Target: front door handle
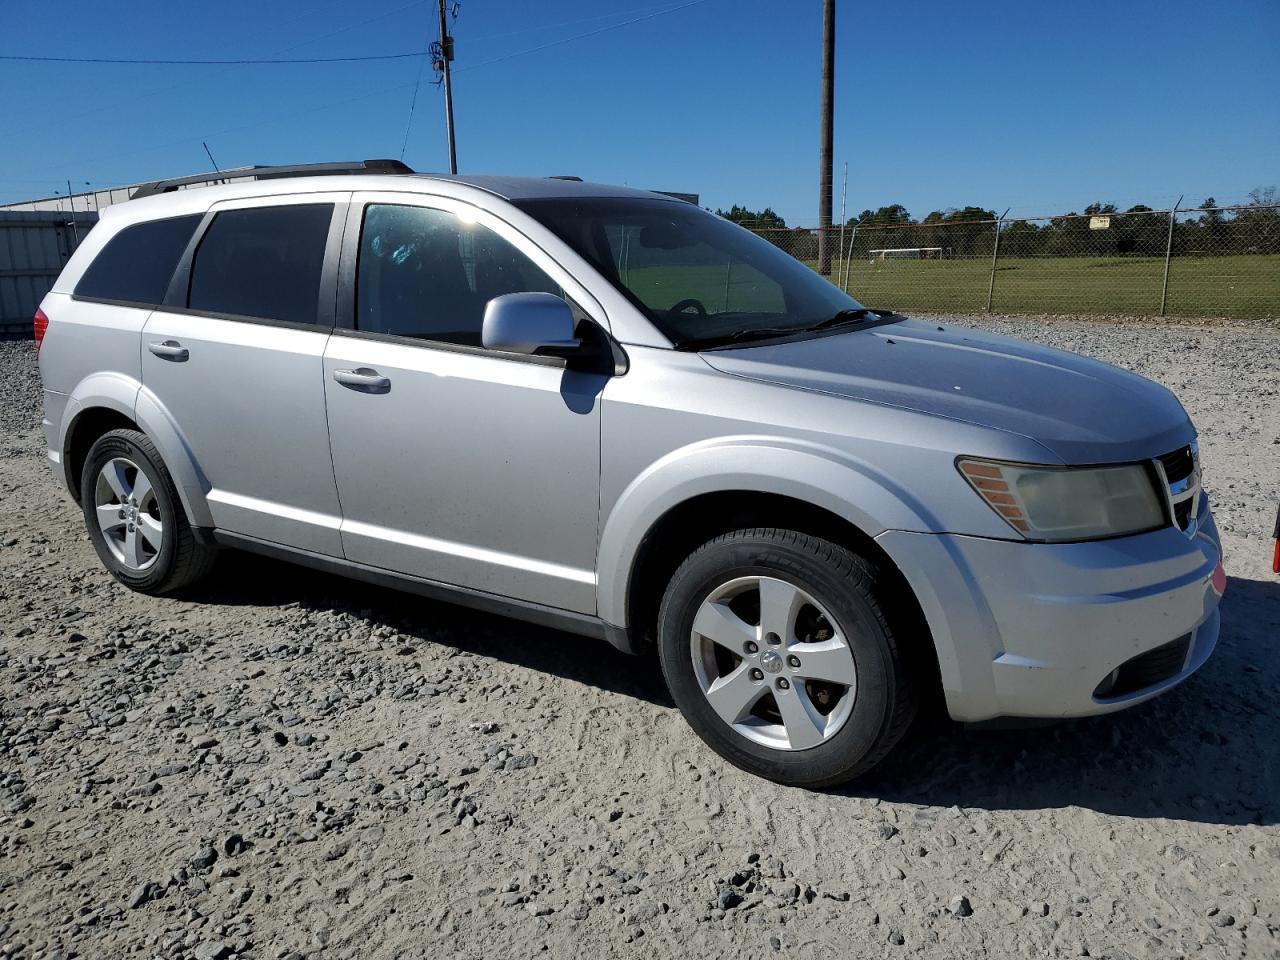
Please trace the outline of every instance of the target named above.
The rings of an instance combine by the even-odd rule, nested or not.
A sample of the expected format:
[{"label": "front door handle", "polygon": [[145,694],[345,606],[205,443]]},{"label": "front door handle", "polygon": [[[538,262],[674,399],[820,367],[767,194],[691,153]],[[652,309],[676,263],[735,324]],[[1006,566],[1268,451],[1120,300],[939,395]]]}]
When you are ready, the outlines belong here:
[{"label": "front door handle", "polygon": [[162,358],[179,362],[187,361],[189,357],[189,350],[173,339],[159,342],[152,342],[148,344],[148,349],[155,355]]},{"label": "front door handle", "polygon": [[340,384],[356,389],[372,392],[387,392],[390,387],[390,379],[371,368],[362,367],[354,369],[334,369],[333,374],[333,379]]}]

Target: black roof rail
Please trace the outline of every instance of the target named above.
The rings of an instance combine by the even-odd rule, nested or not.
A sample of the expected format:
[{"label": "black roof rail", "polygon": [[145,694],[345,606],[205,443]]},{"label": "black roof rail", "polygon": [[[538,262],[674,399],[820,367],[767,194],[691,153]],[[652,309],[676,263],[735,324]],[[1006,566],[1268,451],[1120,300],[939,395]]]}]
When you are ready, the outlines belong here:
[{"label": "black roof rail", "polygon": [[566,181],[583,182],[583,178],[581,176],[573,175],[549,175],[547,179],[554,179]]},{"label": "black roof rail", "polygon": [[130,199],[138,199],[174,191],[182,187],[250,177],[257,180],[291,177],[352,174],[414,174],[414,170],[399,160],[387,159],[373,159],[363,161],[318,163],[281,166],[263,166],[255,165],[145,183],[137,188]]}]

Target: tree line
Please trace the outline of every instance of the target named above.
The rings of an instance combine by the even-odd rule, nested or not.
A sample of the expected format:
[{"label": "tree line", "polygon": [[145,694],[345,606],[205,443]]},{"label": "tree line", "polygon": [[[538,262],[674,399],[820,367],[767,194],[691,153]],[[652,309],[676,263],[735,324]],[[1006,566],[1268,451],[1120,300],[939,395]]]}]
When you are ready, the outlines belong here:
[{"label": "tree line", "polygon": [[[1248,204],[1224,211],[1211,196],[1204,199],[1197,207],[1178,211],[1170,241],[1168,213],[1139,203],[1121,212],[1113,203],[1095,202],[1076,212],[1046,219],[1001,221],[1000,228],[1000,255],[1012,257],[1057,256],[1163,256],[1169,241],[1175,255],[1204,256],[1280,253],[1280,206],[1274,186],[1252,190]],[[941,256],[952,258],[991,256],[995,241],[997,212],[976,205],[933,211],[916,221],[903,204],[890,204],[874,210],[867,209],[845,221],[845,234],[855,259],[870,256],[872,250],[899,248],[941,248]],[[801,260],[817,257],[817,235],[810,227],[791,227],[770,207],[757,211],[737,205],[714,213],[751,229]]]}]

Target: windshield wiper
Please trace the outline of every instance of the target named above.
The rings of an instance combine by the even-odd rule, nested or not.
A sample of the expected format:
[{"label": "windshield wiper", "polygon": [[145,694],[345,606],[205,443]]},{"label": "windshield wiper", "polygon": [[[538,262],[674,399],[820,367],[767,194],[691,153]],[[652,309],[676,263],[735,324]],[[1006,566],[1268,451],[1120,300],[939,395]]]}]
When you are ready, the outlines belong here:
[{"label": "windshield wiper", "polygon": [[804,332],[806,328],[800,327],[786,327],[782,328],[746,328],[726,333],[684,340],[677,347],[681,350],[697,350],[760,339],[770,339]]},{"label": "windshield wiper", "polygon": [[840,311],[831,317],[809,326],[746,328],[728,333],[689,339],[680,343],[678,349],[687,351],[707,349],[755,340],[770,339],[814,332],[848,324],[863,322],[869,317],[882,318],[892,316],[892,312],[867,308],[853,308]]},{"label": "windshield wiper", "polygon": [[820,330],[851,323],[862,322],[870,316],[882,317],[890,315],[890,311],[874,310],[869,308],[861,307],[842,310],[828,318],[803,329],[808,332]]}]

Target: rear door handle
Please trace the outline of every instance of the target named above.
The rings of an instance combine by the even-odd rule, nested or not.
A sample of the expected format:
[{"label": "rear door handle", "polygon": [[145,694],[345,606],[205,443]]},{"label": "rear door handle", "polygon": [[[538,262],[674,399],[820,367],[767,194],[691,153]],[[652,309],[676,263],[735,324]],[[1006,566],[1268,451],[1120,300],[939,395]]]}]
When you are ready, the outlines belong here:
[{"label": "rear door handle", "polygon": [[159,342],[152,342],[148,344],[148,349],[155,355],[162,358],[181,362],[189,359],[189,350],[173,339]]},{"label": "rear door handle", "polygon": [[384,392],[390,389],[390,379],[371,368],[362,367],[354,369],[334,369],[333,374],[333,379],[340,384],[356,389],[372,392]]}]

